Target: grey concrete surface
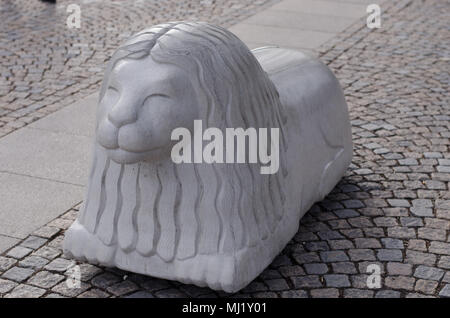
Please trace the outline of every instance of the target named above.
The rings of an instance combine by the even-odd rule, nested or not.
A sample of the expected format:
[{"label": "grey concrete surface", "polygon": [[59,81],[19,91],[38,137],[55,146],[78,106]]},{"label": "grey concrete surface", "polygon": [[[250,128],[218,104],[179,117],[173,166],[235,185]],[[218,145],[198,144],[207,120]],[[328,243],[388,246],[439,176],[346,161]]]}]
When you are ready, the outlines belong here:
[{"label": "grey concrete surface", "polygon": [[84,136],[73,135],[60,132],[60,133],[37,129],[28,128],[24,128],[15,132],[0,139],[0,158],[1,166],[0,171],[40,178],[72,184],[85,185],[87,178],[88,161],[90,152],[90,142],[91,138]]},{"label": "grey concrete surface", "polygon": [[66,107],[40,120],[33,123],[28,126],[30,128],[40,129],[53,132],[61,132],[81,136],[93,136],[95,127],[95,123],[96,109],[98,97],[98,93],[94,93],[85,98]]},{"label": "grey concrete surface", "polygon": [[353,18],[337,16],[302,13],[291,11],[268,9],[257,14],[245,20],[245,24],[249,24],[265,26],[274,26],[292,29],[291,33],[293,32],[298,33],[306,30],[329,33],[337,33],[355,22]]},{"label": "grey concrete surface", "polygon": [[[0,215],[0,249],[5,248],[10,244],[15,242],[11,238],[15,238],[22,239],[32,232],[55,218],[75,204],[81,201],[84,193],[84,187],[26,176],[8,173],[0,172]],[[4,238],[5,234],[9,238]]]},{"label": "grey concrete surface", "polygon": [[323,43],[329,40],[333,37],[333,33],[327,33],[323,32],[306,30],[302,31],[292,30],[288,28],[270,25],[258,25],[243,23],[237,25],[230,28],[230,30],[241,38],[251,49],[260,46],[274,45],[287,48],[304,49],[312,51]]},{"label": "grey concrete surface", "polygon": [[[315,50],[354,23],[362,23],[360,18],[367,15],[367,5],[375,2],[368,0],[284,0],[258,13],[231,27],[230,30],[244,40],[251,49],[262,46],[273,45],[304,50],[311,55],[317,55]],[[376,1],[380,6],[384,1]]]},{"label": "grey concrete surface", "polygon": [[285,0],[273,6],[268,10],[280,10],[303,13],[318,15],[336,16],[352,18],[359,18],[366,14],[366,9],[367,5],[360,3],[351,3],[342,1],[324,0]]}]

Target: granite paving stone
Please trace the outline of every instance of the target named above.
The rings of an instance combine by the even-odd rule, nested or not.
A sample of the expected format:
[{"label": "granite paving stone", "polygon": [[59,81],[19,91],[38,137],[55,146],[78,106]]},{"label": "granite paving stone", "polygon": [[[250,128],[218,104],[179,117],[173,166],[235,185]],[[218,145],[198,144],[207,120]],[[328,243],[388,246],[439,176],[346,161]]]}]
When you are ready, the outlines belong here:
[{"label": "granite paving stone", "polygon": [[4,273],[1,277],[5,279],[8,279],[19,283],[24,281],[30,277],[34,272],[34,270],[32,269],[15,266],[10,269]]},{"label": "granite paving stone", "polygon": [[344,297],[347,298],[373,298],[374,296],[374,292],[373,290],[363,289],[357,289],[349,288],[344,290]]},{"label": "granite paving stone", "polygon": [[415,279],[413,277],[399,276],[389,276],[391,277],[387,277],[384,281],[385,286],[389,288],[396,289],[412,291],[414,288]]},{"label": "granite paving stone", "polygon": [[46,243],[46,239],[40,237],[34,236],[33,235],[26,238],[20,245],[24,247],[32,249],[36,249],[42,246]]},{"label": "granite paving stone", "polygon": [[28,285],[22,284],[16,287],[9,293],[5,295],[5,298],[38,298],[42,296],[46,293],[46,290],[44,289]]},{"label": "granite paving stone", "polygon": [[[94,288],[87,291],[76,297],[81,298],[108,298],[110,295],[106,292],[103,291],[99,289]],[[153,298],[153,296],[149,293],[144,291],[140,291],[126,297],[129,298]],[[146,295],[150,295],[152,297],[146,297]]]},{"label": "granite paving stone", "polygon": [[397,261],[402,261],[403,259],[403,255],[401,250],[395,249],[379,249],[377,252],[377,259],[381,261],[386,261],[390,262]]},{"label": "granite paving stone", "polygon": [[50,261],[42,257],[33,255],[31,255],[18,262],[19,266],[27,268],[31,268],[35,270],[37,270],[41,269]]},{"label": "granite paving stone", "polygon": [[326,264],[322,263],[310,263],[308,264],[304,264],[304,267],[307,274],[324,274],[328,272],[328,267]]},{"label": "granite paving stone", "polygon": [[330,287],[339,287],[337,288],[344,287],[351,287],[349,279],[347,275],[339,274],[330,274],[328,275],[324,275],[325,281],[327,286]]},{"label": "granite paving stone", "polygon": [[401,275],[408,276],[412,274],[412,267],[414,267],[410,264],[406,264],[397,262],[391,262],[387,263],[387,270],[390,275]]},{"label": "granite paving stone", "polygon": [[316,298],[337,298],[339,295],[339,290],[335,288],[324,288],[320,289],[312,289],[310,293],[311,293],[311,297]]},{"label": "granite paving stone", "polygon": [[57,274],[52,273],[47,271],[41,271],[28,280],[28,284],[36,286],[41,288],[48,289],[54,286],[60,282],[65,279],[65,276]]},{"label": "granite paving stone", "polygon": [[6,255],[7,256],[12,257],[18,259],[20,259],[24,257],[32,252],[32,250],[28,248],[20,246],[15,246],[15,247],[8,251]]},{"label": "granite paving stone", "polygon": [[60,283],[52,288],[51,291],[52,291],[66,297],[75,297],[81,294],[90,288],[90,285],[83,282],[79,283],[81,284],[75,288],[72,287],[72,285],[68,285],[66,280],[65,280]]},{"label": "granite paving stone", "polygon": [[4,272],[13,266],[17,261],[17,260],[13,258],[0,256],[0,272]]},{"label": "granite paving stone", "polygon": [[389,290],[380,290],[376,292],[375,297],[376,298],[400,298],[400,294],[401,295],[399,291]]},{"label": "granite paving stone", "polygon": [[18,284],[12,281],[3,279],[0,278],[0,295],[5,294],[10,291],[15,287],[18,285]]},{"label": "granite paving stone", "polygon": [[416,291],[426,294],[434,294],[438,286],[438,282],[434,281],[420,279],[416,281],[415,290]]},{"label": "granite paving stone", "polygon": [[443,276],[445,272],[444,270],[433,267],[426,266],[422,265],[421,265],[416,268],[414,275],[415,277],[420,278],[439,281]]},{"label": "granite paving stone", "polygon": [[62,258],[58,258],[54,260],[47,265],[45,267],[46,270],[58,272],[64,272],[70,268],[74,263],[73,261]]},{"label": "granite paving stone", "polygon": [[383,244],[386,249],[403,249],[404,247],[403,241],[398,239],[386,238],[382,238],[381,240]]},{"label": "granite paving stone", "polygon": [[439,296],[443,297],[450,298],[450,284],[446,284],[439,293]]}]

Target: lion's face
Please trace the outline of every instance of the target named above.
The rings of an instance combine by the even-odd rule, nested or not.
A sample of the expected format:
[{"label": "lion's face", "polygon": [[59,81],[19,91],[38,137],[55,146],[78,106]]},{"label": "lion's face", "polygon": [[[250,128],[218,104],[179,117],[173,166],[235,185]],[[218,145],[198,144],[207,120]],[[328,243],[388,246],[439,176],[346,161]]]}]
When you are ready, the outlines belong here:
[{"label": "lion's face", "polygon": [[142,161],[153,161],[169,155],[173,143],[170,138],[172,130],[178,127],[185,127],[192,131],[193,119],[199,119],[196,94],[187,73],[176,65],[156,63],[150,55],[142,59],[136,60],[123,60],[118,62],[107,79],[107,87],[99,106],[97,118],[97,142],[106,149],[108,156],[113,160],[119,163],[134,163]]}]

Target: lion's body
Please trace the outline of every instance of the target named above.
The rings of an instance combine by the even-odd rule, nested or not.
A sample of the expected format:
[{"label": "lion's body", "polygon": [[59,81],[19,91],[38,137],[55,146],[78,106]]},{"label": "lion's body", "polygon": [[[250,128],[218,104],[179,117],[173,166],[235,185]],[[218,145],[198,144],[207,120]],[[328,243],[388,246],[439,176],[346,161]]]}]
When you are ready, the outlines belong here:
[{"label": "lion's body", "polygon": [[[248,72],[242,69],[242,76],[254,75],[262,82],[245,84],[260,90],[240,101],[235,93],[239,91],[240,82],[233,82],[232,77],[240,77],[236,70],[227,74],[234,100],[241,108],[224,111],[229,124],[234,117],[243,116],[234,125],[245,123],[255,125],[259,120],[282,129],[281,168],[277,175],[259,175],[259,165],[243,164],[174,164],[170,159],[124,163],[113,161],[96,141],[93,162],[86,199],[78,219],[67,232],[64,245],[65,253],[75,258],[148,275],[234,292],[244,287],[266,268],[296,233],[300,219],[313,203],[323,198],[337,183],[350,163],[352,150],[350,129],[347,108],[339,83],[325,65],[298,52],[274,48],[254,50],[254,54],[270,80],[257,70],[258,64]],[[207,25],[195,25],[193,32],[203,32],[209,36],[221,33],[235,41],[226,31]],[[202,115],[212,125],[222,118],[216,108]],[[220,90],[210,89],[213,102],[223,101]],[[254,118],[249,117],[252,112],[263,112]],[[179,28],[190,28],[192,24],[186,23]],[[249,56],[247,60],[254,64],[253,57]],[[223,128],[227,123],[221,123],[219,127]]]}]

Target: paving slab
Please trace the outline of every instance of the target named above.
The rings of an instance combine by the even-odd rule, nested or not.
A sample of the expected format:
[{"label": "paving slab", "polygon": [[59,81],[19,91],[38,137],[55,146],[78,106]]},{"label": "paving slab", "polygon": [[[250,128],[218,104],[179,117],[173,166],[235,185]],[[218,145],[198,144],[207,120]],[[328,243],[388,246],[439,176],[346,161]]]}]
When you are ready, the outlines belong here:
[{"label": "paving slab", "polygon": [[48,116],[35,122],[28,126],[30,128],[40,129],[55,132],[62,132],[82,136],[94,136],[97,104],[98,100],[98,93],[94,93]]},{"label": "paving slab", "polygon": [[305,31],[305,30],[332,33],[336,33],[341,31],[355,22],[355,19],[341,16],[318,14],[310,14],[298,12],[279,10],[270,8],[245,20],[243,23],[249,24],[279,27],[292,29],[289,34]]},{"label": "paving slab", "polygon": [[[306,53],[313,56],[318,56],[315,50],[328,41],[347,28],[356,23],[366,23],[361,18],[368,15],[366,6],[374,1],[368,0],[284,0],[234,25],[229,29],[242,39],[251,49],[263,46],[271,45],[302,50]],[[385,0],[377,2],[383,10]]]},{"label": "paving slab", "polygon": [[309,14],[313,14],[345,17],[357,19],[367,14],[366,13],[367,4],[361,3],[354,3],[341,1],[309,0],[285,0],[271,7],[274,10],[278,10],[296,12]]},{"label": "paving slab", "polygon": [[46,224],[66,211],[70,207],[81,201],[84,193],[84,187],[75,185],[8,173],[0,172],[0,250],[13,242],[10,238],[5,238],[4,235],[15,238],[23,239],[29,234]]},{"label": "paving slab", "polygon": [[273,26],[259,25],[243,23],[240,23],[228,29],[234,33],[242,40],[246,43],[260,43],[264,45],[273,45],[290,48],[303,49],[313,49],[318,47],[318,46],[334,37],[334,34],[330,33],[315,31],[303,30],[293,30],[288,28]]},{"label": "paving slab", "polygon": [[87,182],[88,162],[91,150],[91,138],[84,136],[73,135],[64,133],[59,133],[38,129],[34,129],[26,127],[16,131],[0,139],[0,171],[41,178],[78,185],[83,185]]},{"label": "paving slab", "polygon": [[[318,57],[318,52],[312,49],[300,48],[291,47],[287,46],[282,46],[285,48],[290,48],[300,50],[304,53],[313,57]],[[252,50],[257,48],[266,47],[270,47],[271,45],[266,44],[268,43],[262,43],[246,42],[247,47]]]},{"label": "paving slab", "polygon": [[384,2],[389,1],[387,0],[376,0],[378,1],[370,0],[326,0],[329,1],[333,1],[339,3],[359,4],[363,4],[367,6],[367,5],[375,3],[381,6]]}]

